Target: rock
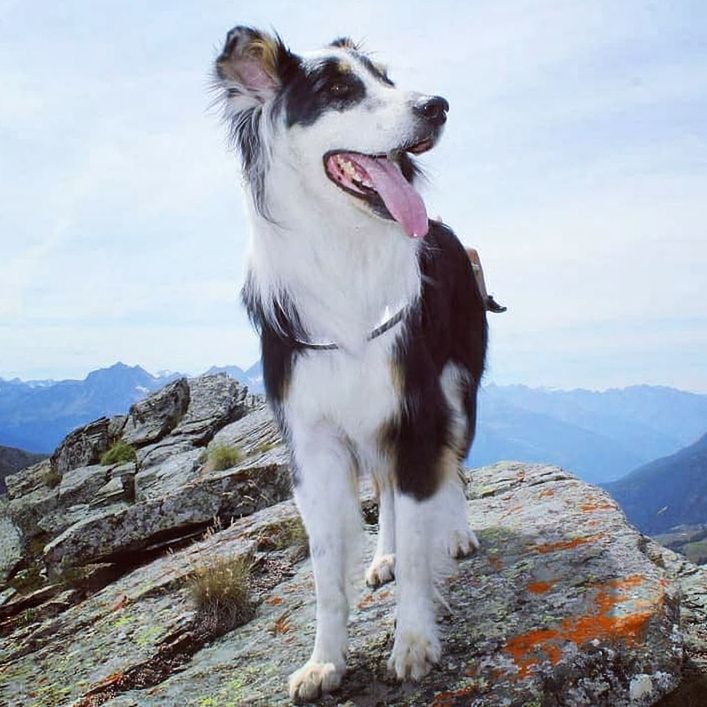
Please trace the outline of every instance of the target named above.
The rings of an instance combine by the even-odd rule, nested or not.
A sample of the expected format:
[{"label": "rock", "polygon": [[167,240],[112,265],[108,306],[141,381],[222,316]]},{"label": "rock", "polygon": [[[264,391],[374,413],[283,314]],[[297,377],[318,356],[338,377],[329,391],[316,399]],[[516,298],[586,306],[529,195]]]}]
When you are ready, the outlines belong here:
[{"label": "rock", "polygon": [[181,378],[169,384],[147,398],[133,405],[130,410],[122,430],[121,437],[127,443],[135,447],[142,447],[150,443],[158,441],[168,434],[178,423],[186,411],[189,403],[190,389],[186,378]]},{"label": "rock", "polygon": [[109,467],[101,465],[93,465],[69,470],[63,475],[59,488],[59,502],[63,505],[71,505],[79,503],[87,503],[92,500],[98,490],[105,484],[109,477]]},{"label": "rock", "polygon": [[22,558],[22,548],[20,532],[10,518],[6,514],[6,509],[0,504],[0,588],[5,580],[10,576],[19,563]]},{"label": "rock", "polygon": [[100,488],[99,488],[90,504],[91,509],[104,507],[110,505],[123,501],[129,500],[129,490],[125,483],[124,477],[119,476],[115,476]]},{"label": "rock", "polygon": [[224,373],[212,375],[203,375],[189,381],[190,401],[187,411],[173,431],[173,435],[190,438],[195,446],[201,446],[210,440],[216,431],[233,421],[242,417],[248,410],[246,405],[247,389]]},{"label": "rock", "polygon": [[[707,653],[705,579],[707,573],[649,541],[629,525],[608,495],[554,467],[505,463],[472,472],[467,512],[482,544],[480,554],[462,561],[443,591],[450,608],[439,617],[445,641],[443,659],[422,682],[399,684],[387,674],[384,663],[391,649],[395,583],[372,592],[360,585],[351,613],[349,667],[340,690],[319,702],[326,705],[426,704],[438,707],[520,705],[623,707],[655,704],[679,684],[684,664],[703,671]],[[60,614],[43,617],[28,627],[19,620],[0,649],[0,703],[148,706],[157,705],[287,704],[286,675],[307,659],[314,637],[314,598],[310,562],[293,560],[278,540],[297,517],[292,501],[284,501],[242,518],[198,542],[146,562]],[[258,606],[254,619],[218,638],[205,633],[189,593],[189,577],[196,567],[208,565],[216,558],[248,557],[253,561],[252,593]],[[187,482],[187,486],[219,487],[243,503],[246,496],[260,493],[264,468],[243,466]],[[184,492],[142,502],[179,522],[191,497]],[[248,441],[247,427],[267,424],[267,415],[223,430],[223,439]],[[365,555],[371,555],[375,537],[365,533]],[[108,521],[105,537],[125,531]],[[64,538],[64,552],[83,534]]]},{"label": "rock", "polygon": [[194,530],[207,525],[216,517],[228,520],[248,514],[286,498],[290,493],[289,470],[284,466],[256,466],[244,464],[222,472],[211,471],[198,480],[195,452],[189,452],[170,467],[183,484],[171,487],[172,475],[153,479],[152,495],[142,489],[135,494],[139,501],[134,504],[118,503],[104,510],[98,510],[70,527],[44,548],[44,558],[49,567],[77,565],[110,560],[148,547],[165,539],[192,534]]},{"label": "rock", "polygon": [[21,470],[5,478],[9,498],[14,499],[40,489],[44,489],[47,487],[46,480],[51,469],[50,460],[46,459],[37,464]]},{"label": "rock", "polygon": [[276,422],[268,406],[261,405],[255,410],[241,419],[225,427],[215,435],[209,446],[224,445],[235,447],[245,456],[250,457],[255,462],[262,464],[284,464],[289,463],[289,452],[285,446]]},{"label": "rock", "polygon": [[188,381],[189,391],[189,403],[185,413],[178,423],[167,436],[155,443],[144,447],[138,451],[138,462],[144,467],[162,463],[175,455],[206,445],[216,432],[229,423],[240,418],[250,410],[252,405],[245,387],[224,374],[199,376]]},{"label": "rock", "polygon": [[59,505],[59,491],[57,487],[51,488],[44,486],[39,486],[34,490],[11,500],[8,506],[8,514],[20,531],[22,538],[23,546],[28,547],[33,539],[44,532],[40,526],[40,522],[51,515]]},{"label": "rock", "polygon": [[103,417],[71,432],[59,446],[50,459],[52,470],[56,473],[63,476],[66,472],[76,468],[97,464],[102,456],[108,449],[112,440],[109,435],[110,419]]}]

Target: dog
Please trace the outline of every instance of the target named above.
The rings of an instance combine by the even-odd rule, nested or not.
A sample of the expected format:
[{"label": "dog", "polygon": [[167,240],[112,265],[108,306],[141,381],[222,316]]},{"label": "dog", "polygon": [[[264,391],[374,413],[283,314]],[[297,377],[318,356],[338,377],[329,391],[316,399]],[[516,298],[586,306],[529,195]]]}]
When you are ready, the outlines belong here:
[{"label": "dog", "polygon": [[240,154],[252,233],[248,269],[241,298],[261,337],[264,382],[269,401],[291,452],[294,497],[308,534],[316,589],[316,639],[310,659],[289,678],[291,699],[309,701],[340,686],[345,669],[348,612],[361,525],[357,483],[361,473],[372,476],[379,498],[379,532],[375,554],[364,576],[372,588],[394,579],[397,584],[396,629],[388,667],[401,680],[422,678],[441,657],[436,617],[439,579],[447,575],[452,558],[472,553],[479,544],[467,521],[461,466],[470,448],[475,428],[477,388],[483,372],[487,338],[485,307],[463,247],[450,229],[429,217],[416,185],[420,177],[414,156],[432,149],[441,135],[449,107],[446,99],[398,89],[384,68],[348,38],[340,38],[316,53],[294,54],[279,37],[242,25],[231,30],[215,63],[215,80],[231,139]]}]

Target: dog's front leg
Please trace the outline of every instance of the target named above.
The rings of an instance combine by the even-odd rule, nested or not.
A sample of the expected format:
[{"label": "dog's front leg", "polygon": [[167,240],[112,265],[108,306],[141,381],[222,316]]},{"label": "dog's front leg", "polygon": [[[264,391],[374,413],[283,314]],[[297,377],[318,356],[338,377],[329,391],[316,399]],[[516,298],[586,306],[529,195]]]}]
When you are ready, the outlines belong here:
[{"label": "dog's front leg", "polygon": [[442,550],[438,526],[444,518],[445,509],[439,492],[427,499],[420,501],[396,489],[395,495],[396,547],[396,573],[397,593],[396,624],[394,644],[388,667],[401,680],[408,678],[420,680],[440,658],[441,650],[436,619],[435,592],[435,581],[445,574],[448,555]]},{"label": "dog's front leg", "polygon": [[299,701],[310,701],[338,687],[345,670],[350,581],[350,565],[355,559],[361,525],[357,500],[355,471],[349,451],[334,431],[321,426],[304,429],[293,429],[292,434],[296,472],[294,495],[309,537],[310,551],[316,588],[316,635],[314,649],[308,662],[290,676],[289,687],[291,699]]}]

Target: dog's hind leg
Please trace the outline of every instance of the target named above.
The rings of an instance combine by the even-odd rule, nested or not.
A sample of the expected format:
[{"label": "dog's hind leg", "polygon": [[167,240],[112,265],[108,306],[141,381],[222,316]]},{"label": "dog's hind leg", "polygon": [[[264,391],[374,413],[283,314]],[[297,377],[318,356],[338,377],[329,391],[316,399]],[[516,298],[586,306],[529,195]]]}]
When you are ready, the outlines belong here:
[{"label": "dog's hind leg", "polygon": [[462,475],[461,464],[468,448],[468,441],[473,435],[475,424],[475,406],[471,415],[465,404],[471,397],[475,400],[476,390],[471,384],[470,375],[457,365],[450,363],[445,366],[440,381],[442,390],[449,406],[449,424],[447,444],[451,447],[446,459],[446,479],[441,490],[446,499],[445,504],[447,510],[444,516],[444,523],[448,525],[446,545],[448,553],[453,557],[460,558],[471,554],[479,548],[479,542],[468,523],[466,499],[464,492],[465,481]]},{"label": "dog's hind leg", "polygon": [[443,502],[447,510],[444,521],[448,526],[446,533],[446,547],[448,554],[452,557],[459,559],[472,554],[479,549],[479,541],[468,523],[466,498],[464,492],[465,481],[461,475],[461,469],[457,468],[456,473],[451,473],[440,492],[445,498]]},{"label": "dog's hind leg", "polygon": [[451,561],[445,551],[439,529],[440,522],[448,511],[445,506],[445,494],[439,491],[425,500],[418,501],[413,496],[395,490],[396,546],[396,573],[397,593],[396,624],[394,644],[388,667],[401,680],[408,678],[420,680],[440,658],[441,650],[436,619],[436,585],[450,570]]},{"label": "dog's hind leg", "polygon": [[391,479],[384,478],[375,481],[378,493],[379,516],[378,521],[378,534],[375,554],[365,574],[365,581],[370,587],[375,588],[393,580],[395,576],[395,525],[394,494]]},{"label": "dog's hind leg", "polygon": [[337,688],[345,671],[350,585],[350,566],[357,558],[358,541],[361,527],[354,462],[347,447],[335,430],[323,425],[306,428],[298,424],[291,429],[296,472],[294,495],[309,536],[310,550],[316,589],[316,635],[314,648],[310,658],[305,665],[290,676],[289,688],[291,699],[298,701],[310,701],[325,693]]}]

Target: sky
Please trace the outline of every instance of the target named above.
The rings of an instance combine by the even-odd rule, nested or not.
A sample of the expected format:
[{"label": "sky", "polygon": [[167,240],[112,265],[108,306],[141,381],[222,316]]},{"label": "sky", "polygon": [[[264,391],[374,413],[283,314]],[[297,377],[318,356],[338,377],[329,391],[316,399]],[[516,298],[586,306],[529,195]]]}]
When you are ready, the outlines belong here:
[{"label": "sky", "polygon": [[464,242],[480,250],[490,290],[509,312],[490,316],[491,342],[487,382],[598,389],[648,383],[707,393],[707,4],[700,1],[479,1],[310,3],[262,0],[258,3],[108,0],[99,3],[0,0],[0,378],[83,378],[90,370],[117,362],[197,374],[213,365],[251,365],[258,357],[258,343],[238,302],[248,235],[236,156],[230,151],[209,91],[210,67],[228,28],[238,23],[276,29],[295,51],[315,48],[348,34],[389,65],[391,77],[402,87],[445,96],[451,106],[445,134],[438,147],[422,159],[431,181],[424,194],[430,215],[441,215]]}]

